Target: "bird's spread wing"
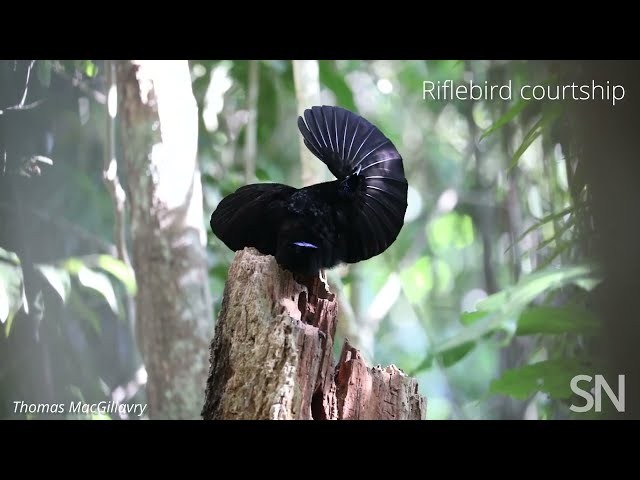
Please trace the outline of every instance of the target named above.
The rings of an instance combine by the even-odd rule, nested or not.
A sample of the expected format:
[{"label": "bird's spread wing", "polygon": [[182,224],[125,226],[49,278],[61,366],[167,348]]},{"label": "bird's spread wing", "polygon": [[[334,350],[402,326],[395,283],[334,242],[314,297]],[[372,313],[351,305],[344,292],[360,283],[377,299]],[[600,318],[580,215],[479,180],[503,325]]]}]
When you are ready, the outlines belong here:
[{"label": "bird's spread wing", "polygon": [[276,255],[278,231],[286,211],[286,202],[297,189],[286,185],[272,183],[245,185],[222,200],[211,216],[210,225],[214,234],[229,248],[234,251],[240,250],[246,247],[254,247],[264,254]]},{"label": "bird's spread wing", "polygon": [[407,192],[408,186],[404,171],[402,158],[395,146],[377,127],[358,115],[339,107],[323,106],[309,108],[298,120],[298,126],[308,149],[329,167],[331,172],[341,181],[357,174],[360,179],[352,184],[358,185],[351,207],[344,212],[347,227],[345,234],[347,248],[343,260],[349,264],[370,258],[386,250],[395,240],[403,225],[407,204]]}]

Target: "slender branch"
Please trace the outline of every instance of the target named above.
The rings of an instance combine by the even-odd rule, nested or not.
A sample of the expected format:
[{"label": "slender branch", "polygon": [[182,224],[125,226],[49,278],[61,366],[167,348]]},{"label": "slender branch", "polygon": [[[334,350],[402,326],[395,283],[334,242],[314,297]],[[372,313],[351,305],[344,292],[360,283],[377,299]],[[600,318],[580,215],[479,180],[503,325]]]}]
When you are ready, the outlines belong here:
[{"label": "slender branch", "polygon": [[249,114],[246,132],[244,151],[245,170],[246,182],[251,184],[255,179],[255,169],[257,146],[257,104],[259,89],[259,60],[250,60],[249,65],[248,94],[247,103],[247,107]]},{"label": "slender branch", "polygon": [[32,68],[35,63],[35,60],[32,60],[28,67],[27,72],[24,92],[22,98],[18,107],[23,107],[28,93],[28,87]]},{"label": "slender branch", "polygon": [[4,114],[7,111],[29,110],[34,108],[38,106],[44,102],[44,99],[40,99],[26,105],[17,105],[10,107],[5,108],[4,110],[0,110],[0,115]]},{"label": "slender branch", "polygon": [[117,173],[117,163],[115,155],[115,131],[114,127],[117,110],[117,90],[115,82],[115,68],[112,61],[107,60],[105,63],[108,94],[108,102],[106,127],[107,139],[105,145],[103,179],[106,186],[111,196],[114,205],[115,221],[115,230],[114,234],[118,257],[121,260],[130,268],[131,266],[126,246],[125,229],[125,210],[126,194],[119,181]]}]

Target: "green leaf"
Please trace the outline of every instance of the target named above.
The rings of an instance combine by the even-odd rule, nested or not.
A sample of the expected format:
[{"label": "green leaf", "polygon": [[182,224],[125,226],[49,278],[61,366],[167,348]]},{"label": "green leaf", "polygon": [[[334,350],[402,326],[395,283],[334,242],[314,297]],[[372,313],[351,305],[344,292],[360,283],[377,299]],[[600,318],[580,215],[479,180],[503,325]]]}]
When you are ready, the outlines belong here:
[{"label": "green leaf", "polygon": [[522,310],[533,300],[542,293],[553,290],[593,275],[591,269],[587,266],[575,266],[538,272],[523,278],[517,285],[485,298],[477,304],[477,309],[487,312],[484,316],[469,316],[465,318],[474,320],[457,334],[437,344],[432,353],[435,356],[469,342],[475,342],[499,330],[503,330],[508,333],[516,332],[516,320]]},{"label": "green leaf", "polygon": [[521,309],[543,292],[552,290],[574,282],[583,278],[594,277],[590,267],[586,266],[571,266],[573,267],[554,268],[537,272],[524,277],[518,284],[514,286],[492,295],[478,302],[477,306],[477,310],[494,311],[514,307]]},{"label": "green leaf", "polygon": [[112,283],[106,275],[100,272],[96,272],[86,267],[82,267],[77,275],[80,283],[87,288],[91,289],[100,294],[104,298],[111,308],[114,313],[118,315],[118,305]]},{"label": "green leaf", "polygon": [[505,125],[509,122],[521,112],[526,108],[531,100],[520,99],[503,115],[480,136],[480,141],[487,137]]},{"label": "green leaf", "polygon": [[591,334],[596,333],[599,327],[599,321],[592,313],[587,310],[575,307],[531,307],[523,312],[518,320],[517,335],[547,334],[574,333],[586,333]]},{"label": "green leaf", "polygon": [[443,367],[447,368],[453,365],[462,359],[475,348],[476,344],[475,342],[467,342],[447,350],[441,351],[436,354],[428,354],[422,362],[409,373],[409,374],[413,376],[422,371],[431,368],[434,360],[438,359],[441,363]]},{"label": "green leaf", "polygon": [[448,350],[442,352],[438,355],[444,367],[449,367],[453,365],[459,361],[463,358],[475,348],[476,344],[475,342],[468,342]]},{"label": "green leaf", "polygon": [[85,60],[84,63],[84,72],[88,77],[93,78],[97,73],[98,69],[96,65],[90,60]]},{"label": "green leaf", "polygon": [[137,291],[137,285],[134,273],[125,263],[120,260],[109,255],[99,255],[97,262],[98,266],[112,275],[120,281],[125,287],[129,295],[134,296]]},{"label": "green leaf", "polygon": [[433,277],[431,265],[431,258],[428,256],[423,256],[410,267],[400,273],[400,278],[403,289],[408,300],[412,303],[417,304],[421,302],[433,287]]},{"label": "green leaf", "polygon": [[470,325],[474,323],[478,320],[488,315],[487,311],[476,311],[472,312],[466,312],[462,313],[460,320],[463,325]]},{"label": "green leaf", "polygon": [[548,360],[505,371],[501,378],[491,382],[489,393],[507,395],[517,399],[524,400],[538,392],[548,393],[553,399],[569,399],[573,394],[570,387],[570,380],[576,375],[585,373],[588,369],[575,358],[567,359]]},{"label": "green leaf", "polygon": [[63,266],[69,273],[73,275],[77,275],[79,271],[85,268],[85,262],[79,258],[73,257],[68,259],[64,262]]},{"label": "green leaf", "polygon": [[69,273],[66,270],[49,265],[35,265],[36,269],[41,272],[44,277],[51,286],[56,292],[64,304],[66,303],[71,287],[71,282]]},{"label": "green leaf", "polygon": [[422,362],[410,372],[409,373],[410,376],[414,376],[418,373],[424,370],[430,369],[432,365],[434,360],[434,356],[430,354],[428,354]]}]

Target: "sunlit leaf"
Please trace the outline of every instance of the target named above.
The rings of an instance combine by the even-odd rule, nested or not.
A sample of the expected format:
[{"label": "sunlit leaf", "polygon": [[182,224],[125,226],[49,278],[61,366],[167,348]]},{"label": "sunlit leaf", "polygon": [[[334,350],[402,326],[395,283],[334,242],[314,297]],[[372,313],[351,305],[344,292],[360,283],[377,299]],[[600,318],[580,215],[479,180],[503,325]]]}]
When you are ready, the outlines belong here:
[{"label": "sunlit leaf", "polygon": [[473,223],[471,217],[467,215],[454,212],[450,212],[433,220],[427,227],[427,232],[430,243],[433,249],[439,252],[450,248],[461,249],[473,244],[474,236]]},{"label": "sunlit leaf", "polygon": [[579,279],[594,276],[591,268],[587,266],[573,266],[541,271],[529,275],[523,278],[518,284],[514,286],[492,295],[480,301],[477,306],[478,310],[490,311],[503,309],[510,306],[523,307],[545,291],[555,289],[573,282]]},{"label": "sunlit leaf", "polygon": [[499,330],[510,334],[516,331],[516,319],[527,305],[542,293],[549,292],[568,284],[574,283],[581,279],[595,276],[589,266],[575,266],[534,273],[522,279],[517,285],[492,295],[478,302],[477,309],[487,312],[485,316],[466,316],[467,320],[474,320],[459,333],[437,344],[433,351],[433,355],[453,349],[469,342],[474,342]]},{"label": "sunlit leaf", "polygon": [[94,271],[86,267],[82,267],[77,275],[80,283],[87,288],[91,289],[100,294],[104,298],[111,308],[114,313],[118,315],[118,305],[112,283],[104,273]]},{"label": "sunlit leaf", "polygon": [[84,72],[88,77],[92,78],[96,75],[98,70],[96,65],[90,60],[85,60],[84,65]]},{"label": "sunlit leaf", "polygon": [[79,271],[85,268],[85,263],[83,260],[73,257],[75,258],[70,258],[64,262],[63,266],[69,273],[73,275],[77,275]]},{"label": "sunlit leaf", "polygon": [[507,395],[517,399],[524,400],[538,392],[548,393],[554,399],[569,399],[573,393],[570,387],[571,379],[576,375],[588,373],[587,368],[576,359],[570,358],[544,361],[514,369],[508,370],[498,379],[491,382],[489,393]]},{"label": "sunlit leaf", "polygon": [[600,324],[596,316],[587,310],[575,307],[532,307],[525,310],[521,315],[518,321],[517,335],[545,334],[574,333],[596,333]]},{"label": "sunlit leaf", "polygon": [[57,293],[63,303],[65,303],[68,297],[71,286],[70,274],[64,269],[49,265],[36,265],[36,269],[40,271],[50,285]]},{"label": "sunlit leaf", "polygon": [[9,312],[8,316],[5,323],[4,330],[5,337],[9,337],[17,311],[15,310],[14,310]]},{"label": "sunlit leaf", "polygon": [[99,255],[97,265],[111,274],[119,280],[125,287],[129,295],[135,295],[137,290],[137,286],[134,272],[122,261],[109,255]]},{"label": "sunlit leaf", "polygon": [[460,320],[463,325],[470,325],[480,319],[488,315],[488,313],[484,311],[477,311],[473,312],[466,312],[462,313]]},{"label": "sunlit leaf", "polygon": [[426,295],[433,287],[433,276],[431,266],[431,258],[426,255],[417,261],[410,267],[400,273],[400,277],[403,289],[408,300],[413,303],[419,303],[424,299]]}]

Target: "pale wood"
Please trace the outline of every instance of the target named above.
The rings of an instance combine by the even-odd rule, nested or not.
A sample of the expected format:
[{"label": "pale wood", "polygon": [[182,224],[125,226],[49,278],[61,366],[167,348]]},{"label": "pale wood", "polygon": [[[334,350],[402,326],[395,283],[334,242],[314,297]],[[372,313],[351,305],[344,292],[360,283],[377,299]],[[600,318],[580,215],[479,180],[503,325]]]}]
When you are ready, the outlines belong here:
[{"label": "pale wood", "polygon": [[221,308],[210,349],[210,368],[202,417],[208,419],[419,419],[425,417],[425,401],[417,392],[417,382],[394,367],[368,369],[357,351],[346,343],[336,370],[333,349],[337,318],[337,300],[324,280],[318,277],[296,278],[289,272],[280,268],[272,256],[262,255],[251,247],[237,252],[229,271]]},{"label": "pale wood", "polygon": [[419,420],[425,418],[426,408],[426,400],[418,392],[418,385],[415,379],[406,375],[394,365],[383,368],[379,365],[373,368],[367,367],[358,350],[345,341],[342,351],[335,379],[337,390],[338,415],[341,420]]},{"label": "pale wood", "polygon": [[202,189],[197,159],[198,119],[197,105],[192,91],[188,61],[123,61],[116,62],[122,143],[122,160],[127,198],[133,262],[137,283],[135,327],[137,344],[143,359],[147,375],[146,391],[150,417],[154,419],[198,419],[208,370],[207,351],[213,318],[208,279]]}]

